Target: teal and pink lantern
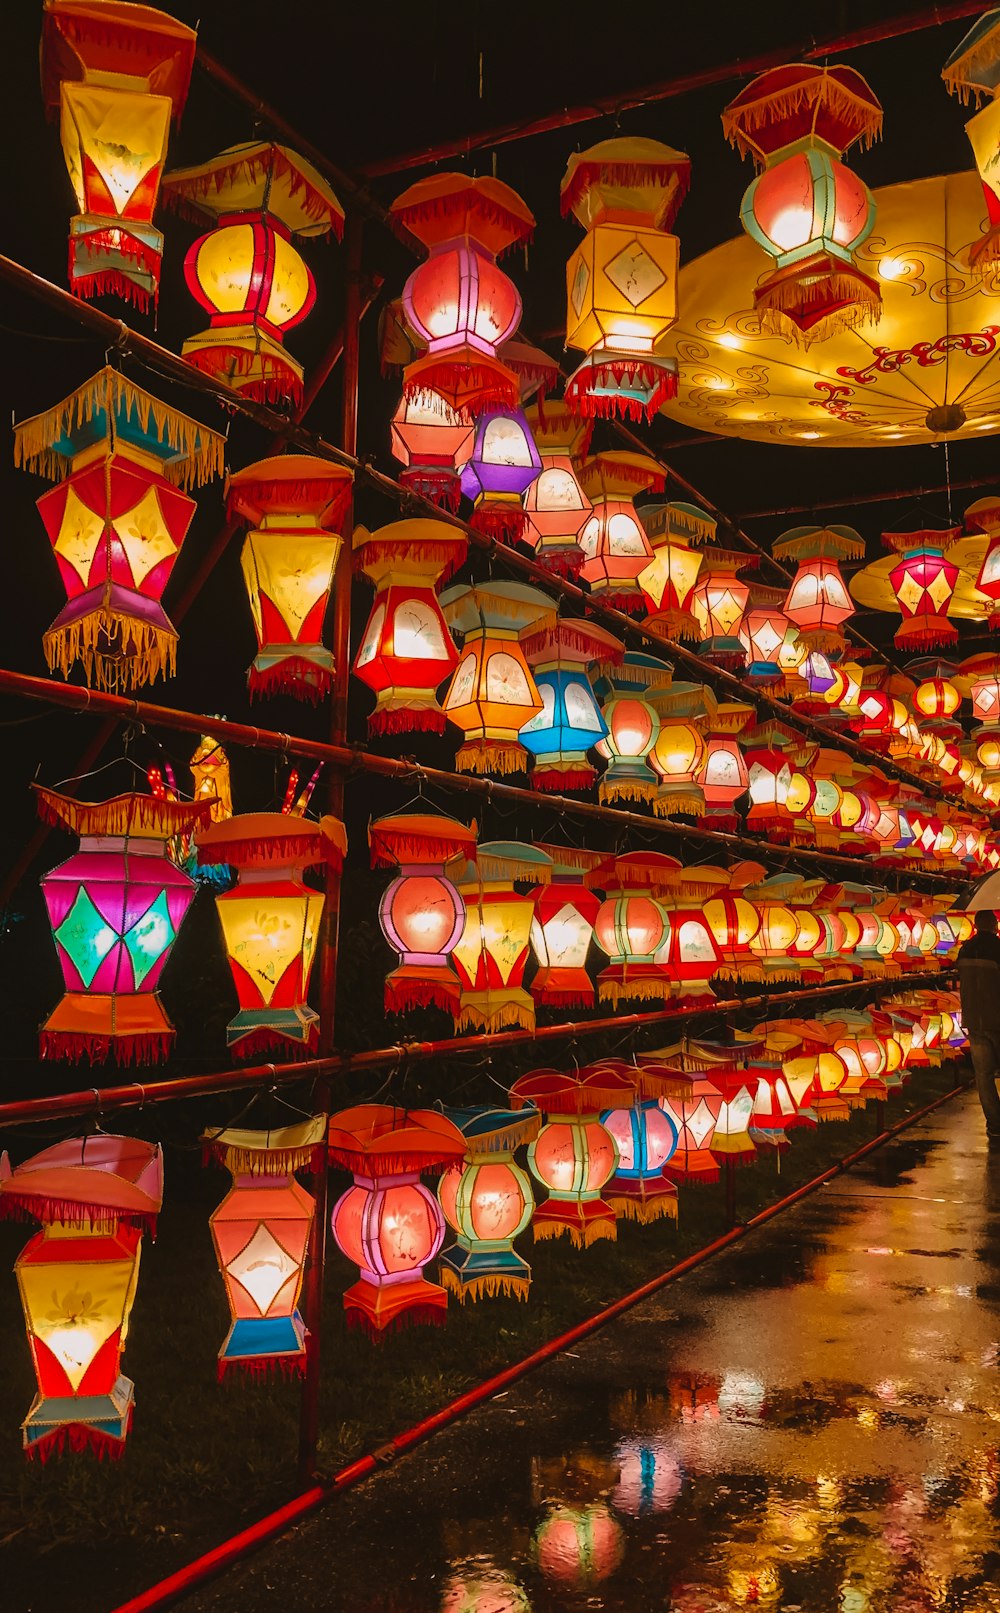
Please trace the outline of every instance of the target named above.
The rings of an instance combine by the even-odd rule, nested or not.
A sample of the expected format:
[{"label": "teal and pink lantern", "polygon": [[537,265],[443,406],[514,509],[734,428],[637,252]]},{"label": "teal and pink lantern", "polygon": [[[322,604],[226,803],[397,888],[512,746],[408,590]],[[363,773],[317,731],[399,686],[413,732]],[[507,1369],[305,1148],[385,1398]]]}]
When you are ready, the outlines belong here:
[{"label": "teal and pink lantern", "polygon": [[471,456],[461,469],[461,492],[474,503],[470,523],[474,528],[499,541],[511,543],[522,538],[526,529],[527,519],[521,500],[523,495],[541,471],[541,460],[523,409],[485,411],[477,420]]},{"label": "teal and pink lantern", "polygon": [[584,460],[580,467],[580,483],[594,506],[578,538],[585,558],[578,577],[604,602],[624,610],[641,611],[645,600],[637,579],[655,557],[633,501],[639,491],[662,491],[667,476],[664,467],[647,455],[623,450],[601,452]]},{"label": "teal and pink lantern", "polygon": [[181,802],[130,793],[99,803],[82,802],[36,785],[40,818],[80,836],[80,847],[69,859],[43,876],[41,883],[66,992],[40,1031],[40,1057],[145,1063],[167,1057],[175,1034],[161,1004],[156,988],[197,888],[194,882],[167,855],[167,840],[202,829],[209,822],[210,804]]},{"label": "teal and pink lantern", "polygon": [[239,814],[201,829],[196,845],[201,865],[225,865],[238,871],[239,884],[216,895],[216,905],[240,1010],[227,1027],[227,1046],[243,1057],[276,1049],[286,1054],[304,1055],[315,1045],[320,1017],[308,1004],[307,995],[325,900],[324,892],[304,882],[305,870],[322,866],[340,870],[346,850],[346,834],[342,823],[330,815],[317,822],[283,812]]},{"label": "teal and pink lantern", "polygon": [[351,1171],[355,1181],[334,1205],[331,1228],[340,1251],[359,1268],[359,1280],[343,1294],[347,1325],[364,1330],[372,1338],[405,1324],[442,1323],[447,1304],[447,1290],[424,1277],[424,1267],[439,1253],[445,1234],[445,1220],[438,1200],[420,1178],[425,1172],[464,1162],[467,1144],[462,1132],[439,1111],[402,1109],[387,1105],[362,1104],[331,1115],[328,1138],[330,1163]]},{"label": "teal and pink lantern", "polygon": [[741,205],[741,221],[747,234],[773,259],[774,269],[753,288],[754,301],[763,328],[802,342],[823,341],[835,333],[877,323],[882,310],[879,284],[857,266],[855,254],[875,225],[875,204],[867,187],[839,158],[860,139],[866,146],[881,133],[882,107],[864,79],[852,68],[801,63],[773,67],[753,80],[724,108],[723,126],[726,137],[763,170],[747,189]]},{"label": "teal and pink lantern", "polygon": [[624,645],[610,633],[587,620],[563,617],[525,633],[520,644],[532,672],[544,708],[519,729],[519,743],[535,758],[530,781],[534,790],[563,792],[589,789],[597,777],[597,769],[587,760],[587,753],[608,736],[608,729],[589,679],[588,668],[598,661],[605,668],[621,662]]},{"label": "teal and pink lantern", "polygon": [[599,1120],[600,1110],[631,1102],[635,1088],[615,1072],[594,1067],[572,1075],[542,1068],[520,1077],[509,1090],[515,1110],[529,1105],[544,1114],[546,1122],[527,1151],[531,1172],[548,1190],[548,1197],[535,1210],[532,1233],[536,1241],[566,1235],[578,1248],[589,1247],[594,1241],[617,1238],[616,1215],[601,1194],[616,1170],[618,1156],[615,1141]]},{"label": "teal and pink lantern", "polygon": [[527,1300],[531,1281],[531,1267],[513,1248],[514,1240],[525,1231],[532,1218],[535,1203],[530,1178],[513,1157],[517,1148],[534,1140],[541,1128],[541,1116],[533,1110],[510,1111],[481,1107],[443,1111],[465,1136],[467,1149],[463,1163],[450,1164],[439,1179],[438,1196],[447,1222],[457,1235],[456,1243],[442,1252],[440,1268],[441,1283],[462,1301],[502,1295]]},{"label": "teal and pink lantern", "polygon": [[618,1166],[605,1192],[606,1200],[619,1216],[646,1225],[663,1218],[678,1218],[677,1188],[663,1173],[676,1150],[680,1131],[660,1101],[667,1096],[677,1101],[691,1097],[692,1081],[684,1072],[651,1062],[630,1066],[607,1061],[602,1068],[614,1068],[634,1085],[634,1099],[629,1105],[603,1111],[601,1121],[614,1140],[618,1151]]},{"label": "teal and pink lantern", "polygon": [[438,1007],[458,1017],[460,990],[459,980],[449,960],[466,926],[466,906],[448,871],[454,860],[475,858],[476,827],[437,813],[386,815],[372,822],[368,829],[372,867],[395,867],[398,871],[379,903],[379,919],[384,937],[399,955],[399,966],[387,976],[384,996],[386,1012],[401,1013],[415,1008]]},{"label": "teal and pink lantern", "polygon": [[269,1375],[304,1376],[306,1361],[306,1328],[297,1307],[316,1203],[296,1179],[296,1170],[317,1170],[325,1142],[327,1116],[319,1115],[274,1130],[219,1129],[202,1134],[207,1153],[229,1169],[233,1179],[231,1189],[209,1218],[214,1246],[233,1320],[218,1357],[218,1375],[221,1380],[234,1370],[259,1380]]},{"label": "teal and pink lantern", "polygon": [[601,903],[598,895],[587,886],[604,860],[603,854],[580,848],[546,843],[537,847],[552,858],[551,883],[540,885],[534,890],[535,906],[531,929],[531,944],[537,966],[530,990],[537,1004],[560,1008],[594,1006],[595,992],[586,964]]},{"label": "teal and pink lantern", "polygon": [[575,463],[589,446],[592,423],[573,416],[564,404],[548,400],[544,405],[534,404],[525,412],[541,461],[541,471],[522,496],[526,523],[521,537],[534,549],[537,560],[558,575],[576,576],[585,557],[578,538],[592,511],[592,502],[581,486]]},{"label": "teal and pink lantern", "polygon": [[54,1144],[12,1169],[6,1154],[0,1155],[0,1219],[35,1219],[42,1224],[17,1257],[15,1267],[38,1389],[21,1429],[26,1454],[44,1461],[56,1453],[89,1451],[101,1459],[121,1457],[134,1412],[134,1383],[119,1370],[137,1287],[143,1231],[154,1236],[163,1193],[163,1159],[160,1145],[100,1132]]}]

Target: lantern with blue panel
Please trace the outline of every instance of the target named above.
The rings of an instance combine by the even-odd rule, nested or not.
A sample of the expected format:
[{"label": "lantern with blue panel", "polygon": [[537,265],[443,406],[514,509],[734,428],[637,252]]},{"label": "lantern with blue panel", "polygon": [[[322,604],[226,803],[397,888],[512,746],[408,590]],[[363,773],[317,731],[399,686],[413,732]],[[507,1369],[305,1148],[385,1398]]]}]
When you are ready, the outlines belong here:
[{"label": "lantern with blue panel", "polygon": [[588,620],[563,618],[549,623],[543,622],[524,636],[520,644],[530,666],[544,707],[519,732],[519,741],[535,758],[530,780],[534,789],[561,792],[586,789],[596,780],[597,770],[587,759],[587,752],[609,734],[588,677],[588,667],[594,663],[612,667],[622,661],[623,644],[610,633]]},{"label": "lantern with blue panel", "polygon": [[440,1277],[443,1286],[456,1294],[460,1301],[501,1294],[527,1300],[531,1279],[531,1267],[513,1248],[513,1240],[526,1230],[534,1211],[534,1197],[529,1176],[514,1159],[515,1149],[533,1141],[542,1127],[542,1115],[533,1108],[517,1112],[486,1107],[446,1109],[445,1114],[467,1139],[465,1161],[449,1165],[439,1181],[438,1196],[447,1222],[457,1234],[457,1241],[441,1255]]},{"label": "lantern with blue panel", "polygon": [[491,410],[479,416],[471,457],[461,469],[461,492],[475,504],[470,525],[501,542],[513,542],[523,537],[528,522],[521,502],[522,496],[541,472],[542,464],[524,411],[520,408],[512,410]]},{"label": "lantern with blue panel", "polygon": [[634,1083],[635,1101],[627,1107],[604,1110],[600,1119],[618,1147],[618,1165],[604,1197],[620,1216],[645,1224],[667,1217],[676,1220],[678,1212],[676,1185],[662,1174],[678,1145],[679,1130],[672,1117],[660,1106],[660,1098],[689,1099],[693,1090],[692,1081],[683,1071],[655,1062],[637,1067],[610,1062]]}]

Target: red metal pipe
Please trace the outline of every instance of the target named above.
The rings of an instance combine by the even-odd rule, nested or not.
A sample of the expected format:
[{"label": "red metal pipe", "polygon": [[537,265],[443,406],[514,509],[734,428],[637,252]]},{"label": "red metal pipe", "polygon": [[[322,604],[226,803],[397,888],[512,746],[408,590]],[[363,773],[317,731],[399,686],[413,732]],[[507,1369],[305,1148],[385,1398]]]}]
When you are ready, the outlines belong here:
[{"label": "red metal pipe", "polygon": [[284,1506],[113,1610],[113,1613],[148,1613],[167,1606],[245,1556],[308,1513],[375,1473],[384,1462],[407,1452],[498,1393],[738,1241],[800,1201],[878,1147],[969,1088],[964,1082],[916,1111],[739,1226],[733,1228],[651,1280],[472,1389],[391,1440],[377,1455],[368,1453],[340,1471],[324,1485],[315,1486]]},{"label": "red metal pipe", "polygon": [[781,508],[751,510],[743,512],[736,518],[740,521],[783,517],[829,510],[840,510],[884,502],[902,501],[950,492],[975,489],[984,486],[995,486],[998,478],[995,472],[989,475],[978,476],[927,486],[911,486],[880,492],[848,495],[842,499],[825,500]]},{"label": "red metal pipe", "polygon": [[607,116],[611,116],[741,78],[749,79],[768,69],[792,61],[819,59],[829,54],[841,54],[981,13],[983,0],[956,0],[926,7],[907,16],[878,22],[817,40],[812,35],[804,42],[783,45],[748,58],[732,60],[628,92],[604,96],[528,121],[506,123],[457,139],[364,164],[360,171],[368,178],[397,174],[481,150],[526,139]]},{"label": "red metal pipe", "polygon": [[142,1083],[136,1081],[113,1087],[83,1089],[76,1092],[0,1103],[0,1127],[30,1124],[49,1119],[100,1115],[129,1108],[142,1108],[157,1101],[173,1101],[272,1084],[277,1086],[316,1077],[389,1068],[411,1062],[459,1057],[472,1052],[614,1031],[624,1031],[682,1020],[684,1024],[744,1012],[766,1012],[861,991],[877,998],[903,991],[947,987],[953,978],[948,972],[924,972],[899,979],[840,983],[754,997],[713,1002],[710,1006],[694,1009],[672,1008],[536,1027],[533,1032],[522,1029],[429,1041],[405,1042],[388,1047],[277,1064],[260,1064],[206,1074]]}]

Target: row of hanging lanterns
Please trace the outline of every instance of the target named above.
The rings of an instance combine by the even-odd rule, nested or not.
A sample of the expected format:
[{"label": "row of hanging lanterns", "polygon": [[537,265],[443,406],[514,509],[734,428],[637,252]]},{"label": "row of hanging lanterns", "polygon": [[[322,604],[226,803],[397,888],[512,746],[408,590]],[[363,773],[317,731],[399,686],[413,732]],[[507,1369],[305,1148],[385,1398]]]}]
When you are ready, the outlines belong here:
[{"label": "row of hanging lanterns", "polygon": [[[610,1058],[571,1073],[538,1069],[513,1082],[510,1109],[403,1110],[373,1103],[266,1131],[229,1127],[205,1132],[206,1156],[227,1168],[232,1186],[210,1217],[211,1235],[232,1319],[217,1360],[219,1376],[303,1373],[308,1340],[298,1304],[316,1204],[295,1173],[319,1169],[324,1151],[354,1178],[332,1210],[333,1236],[360,1276],[343,1296],[347,1322],[377,1337],[392,1327],[442,1321],[450,1293],[463,1302],[501,1295],[529,1298],[531,1267],[513,1245],[531,1224],[535,1239],[565,1238],[579,1248],[614,1237],[619,1216],[644,1224],[677,1216],[677,1185],[713,1182],[726,1159],[748,1164],[762,1149],[786,1147],[790,1129],[848,1117],[854,1108],[897,1092],[911,1071],[955,1056],[964,1041],[952,993],[922,991],[889,998],[867,1013],[836,1009],[814,1020],[779,1020],[714,1041],[686,1039],[628,1063]],[[40,1225],[14,1263],[38,1386],[22,1430],[26,1452],[43,1460],[64,1449],[120,1457],[133,1419],[134,1385],[121,1371],[145,1233],[153,1236],[163,1197],[163,1158],[159,1145],[99,1131],[53,1144],[16,1167],[0,1158],[0,1216],[35,1219]],[[441,1252],[439,1283],[425,1270]],[[424,1182],[428,1171],[440,1174],[436,1195]],[[536,1205],[534,1182],[547,1191]],[[527,1170],[515,1157],[527,1149]]]}]

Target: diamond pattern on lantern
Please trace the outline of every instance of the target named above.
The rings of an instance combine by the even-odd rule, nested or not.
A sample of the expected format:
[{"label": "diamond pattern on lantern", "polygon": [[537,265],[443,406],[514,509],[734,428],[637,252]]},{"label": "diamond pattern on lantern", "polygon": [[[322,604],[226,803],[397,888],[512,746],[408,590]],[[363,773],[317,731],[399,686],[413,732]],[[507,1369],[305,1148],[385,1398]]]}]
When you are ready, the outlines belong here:
[{"label": "diamond pattern on lantern", "polygon": [[627,301],[635,308],[645,301],[666,282],[666,275],[637,239],[633,239],[606,267],[605,272],[607,278]]},{"label": "diamond pattern on lantern", "polygon": [[57,538],[54,543],[54,551],[75,571],[85,585],[88,581],[92,564],[104,530],[104,521],[82,501],[72,486],[68,485],[64,507]]},{"label": "diamond pattern on lantern", "polygon": [[692,1114],[686,1118],[687,1127],[696,1144],[700,1148],[705,1145],[706,1140],[715,1129],[715,1122],[706,1100],[702,1099]]},{"label": "diamond pattern on lantern", "polygon": [[155,487],[148,487],[142,498],[125,514],[113,520],[113,529],[124,551],[136,586],[140,586],[147,574],[163,561],[178,552],[178,546],[167,527]]},{"label": "diamond pattern on lantern", "polygon": [[57,942],[68,955],[88,990],[101,964],[119,940],[119,935],[100,914],[85,888],[81,886],[71,908],[54,933]]},{"label": "diamond pattern on lantern", "polygon": [[162,892],[137,922],[123,937],[124,943],[132,962],[136,989],[140,987],[146,976],[159,960],[166,948],[172,944],[176,936],[167,905],[166,893]]},{"label": "diamond pattern on lantern", "polygon": [[570,298],[575,314],[579,317],[590,279],[590,273],[586,264],[581,260],[578,264],[570,293]]},{"label": "diamond pattern on lantern", "polygon": [[927,594],[938,611],[942,610],[950,600],[954,591],[954,586],[946,571],[942,569],[926,587]]},{"label": "diamond pattern on lantern", "polygon": [[226,1272],[249,1293],[262,1315],[266,1315],[277,1295],[288,1279],[297,1269],[297,1265],[264,1224],[257,1227],[252,1239],[226,1267]]}]

